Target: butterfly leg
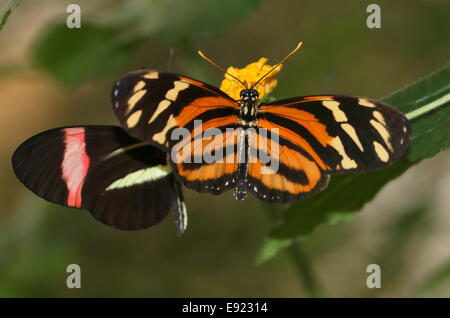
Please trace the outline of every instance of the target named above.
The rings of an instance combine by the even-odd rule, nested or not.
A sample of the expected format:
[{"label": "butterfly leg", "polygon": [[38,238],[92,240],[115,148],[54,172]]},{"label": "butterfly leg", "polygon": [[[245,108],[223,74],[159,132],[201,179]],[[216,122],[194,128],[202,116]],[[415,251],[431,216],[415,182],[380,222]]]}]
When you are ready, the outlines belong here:
[{"label": "butterfly leg", "polygon": [[174,187],[177,194],[177,199],[174,203],[172,210],[174,211],[175,219],[175,223],[177,235],[180,236],[184,233],[187,227],[188,221],[187,211],[183,196],[181,189],[181,186],[179,182],[175,180],[174,183]]}]

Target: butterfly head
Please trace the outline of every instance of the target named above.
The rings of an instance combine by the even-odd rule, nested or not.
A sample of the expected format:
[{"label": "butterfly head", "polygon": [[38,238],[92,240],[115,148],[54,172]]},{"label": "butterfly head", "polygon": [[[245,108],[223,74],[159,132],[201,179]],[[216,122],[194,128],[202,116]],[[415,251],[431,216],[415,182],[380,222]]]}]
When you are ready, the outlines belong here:
[{"label": "butterfly head", "polygon": [[247,102],[251,102],[256,103],[259,97],[259,94],[257,90],[251,89],[243,89],[242,91],[241,89],[240,95],[241,101]]}]

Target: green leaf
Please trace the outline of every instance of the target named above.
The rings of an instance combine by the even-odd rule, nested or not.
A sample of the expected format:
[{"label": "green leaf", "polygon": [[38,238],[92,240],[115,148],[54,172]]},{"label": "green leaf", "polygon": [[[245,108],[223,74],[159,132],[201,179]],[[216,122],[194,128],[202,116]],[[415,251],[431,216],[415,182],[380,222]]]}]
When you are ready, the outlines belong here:
[{"label": "green leaf", "polygon": [[187,38],[201,38],[210,37],[224,32],[228,27],[246,17],[259,6],[261,0],[248,0],[244,1],[238,0],[231,0],[218,2],[207,0],[199,0],[195,1],[179,1],[175,3],[172,1],[166,1],[155,14],[160,22],[158,26],[152,32],[155,36],[159,36],[162,40],[172,43],[176,43]]},{"label": "green leaf", "polygon": [[52,24],[46,27],[37,38],[32,54],[34,65],[48,71],[57,79],[65,83],[77,84],[89,79],[113,72],[127,60],[138,45],[151,39],[155,39],[180,47],[180,52],[184,52],[183,47],[188,47],[189,54],[196,54],[192,47],[193,41],[198,38],[210,37],[224,31],[230,26],[246,16],[259,5],[260,0],[250,0],[246,1],[234,0],[218,3],[207,0],[200,0],[193,2],[187,1],[131,1],[120,3],[98,17],[102,24],[83,21],[81,29],[68,29],[64,23]]},{"label": "green leaf", "polygon": [[302,238],[308,235],[319,225],[325,223],[332,224],[348,219],[358,211],[375,196],[384,185],[399,176],[418,161],[431,157],[444,150],[450,146],[450,131],[448,127],[450,123],[450,84],[448,80],[450,76],[450,64],[436,72],[396,92],[383,100],[405,113],[412,126],[412,132],[410,148],[404,158],[389,168],[380,171],[368,173],[343,176],[333,176],[329,186],[326,190],[313,197],[291,205],[273,227],[258,259],[268,260],[267,255],[274,256],[282,249],[290,245],[294,239]]},{"label": "green leaf", "polygon": [[136,43],[133,39],[124,39],[118,36],[118,30],[115,28],[84,22],[81,29],[70,29],[63,23],[54,24],[47,26],[34,44],[32,59],[35,66],[45,69],[62,82],[67,83],[79,83],[87,79],[92,79],[115,69],[121,65],[130,54]]},{"label": "green leaf", "polygon": [[430,75],[404,88],[384,99],[387,103],[395,106],[405,113],[411,123],[413,131],[407,159],[413,162],[429,158],[446,149],[450,146],[450,131],[447,126],[450,122],[450,64]]},{"label": "green leaf", "polygon": [[273,257],[277,252],[278,251],[287,247],[290,245],[290,240],[272,238],[274,239],[268,239],[266,243],[264,245],[257,257],[255,262],[257,266],[258,265],[261,264]]},{"label": "green leaf", "polygon": [[22,0],[10,0],[0,12],[0,31],[3,28],[8,18],[14,9],[18,7],[21,4]]},{"label": "green leaf", "polygon": [[450,281],[450,259],[445,262],[445,264],[440,267],[427,279],[422,284],[417,290],[416,292],[418,296],[422,297],[430,294],[433,290],[437,289],[445,283]]}]

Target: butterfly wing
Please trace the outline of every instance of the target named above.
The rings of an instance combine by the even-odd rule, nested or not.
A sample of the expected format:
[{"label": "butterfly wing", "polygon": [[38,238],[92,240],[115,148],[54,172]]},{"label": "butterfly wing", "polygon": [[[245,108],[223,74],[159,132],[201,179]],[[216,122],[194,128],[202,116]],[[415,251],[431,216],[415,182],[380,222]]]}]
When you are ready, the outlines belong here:
[{"label": "butterfly wing", "polygon": [[39,196],[47,200],[64,206],[87,209],[98,220],[108,225],[125,230],[142,229],[160,222],[173,207],[179,215],[184,209],[180,190],[166,162],[166,155],[155,147],[144,144],[124,132],[120,127],[104,126],[83,126],[81,127],[65,127],[46,131],[32,137],[19,146],[13,155],[12,162],[16,176],[29,189]]},{"label": "butterfly wing", "polygon": [[267,128],[278,128],[281,137],[301,147],[311,155],[317,162],[322,170],[332,173],[346,173],[375,170],[387,167],[397,160],[405,151],[409,142],[410,126],[405,116],[392,107],[382,102],[368,98],[345,96],[333,96],[309,96],[278,101],[260,108],[260,126]]},{"label": "butterfly wing", "polygon": [[[279,137],[277,149],[280,169],[278,173],[271,176],[262,176],[256,172],[260,167],[250,167],[250,175],[258,185],[256,193],[254,187],[248,187],[257,196],[271,203],[276,202],[280,203],[294,201],[311,195],[325,188],[328,182],[328,174],[336,174],[371,171],[386,167],[398,160],[405,151],[409,141],[410,128],[407,119],[399,112],[390,106],[379,101],[360,97],[323,95],[301,97],[283,100],[266,105],[261,105],[259,109],[259,128],[270,130]],[[281,180],[282,176],[288,179],[297,179],[303,187]],[[275,199],[267,200],[268,194]]]},{"label": "butterfly wing", "polygon": [[218,127],[233,124],[237,121],[238,104],[219,89],[205,83],[183,76],[176,74],[145,70],[141,70],[129,74],[114,84],[112,95],[112,107],[122,127],[131,135],[143,141],[151,143],[167,151],[176,143],[171,136],[172,131],[177,128],[186,128],[190,131],[194,129],[194,120],[201,121],[203,126]]}]

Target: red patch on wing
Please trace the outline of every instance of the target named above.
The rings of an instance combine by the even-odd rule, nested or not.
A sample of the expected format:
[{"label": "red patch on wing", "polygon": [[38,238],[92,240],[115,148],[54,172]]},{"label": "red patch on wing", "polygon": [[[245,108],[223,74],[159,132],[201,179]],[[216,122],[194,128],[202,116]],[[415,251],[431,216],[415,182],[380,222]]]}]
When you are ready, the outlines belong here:
[{"label": "red patch on wing", "polygon": [[78,127],[76,128],[68,128],[64,130],[65,135],[64,139],[65,145],[64,157],[62,163],[62,167],[63,179],[65,180],[68,190],[67,206],[80,208],[82,204],[82,189],[90,164],[90,158],[86,153],[85,132],[84,128]]}]

